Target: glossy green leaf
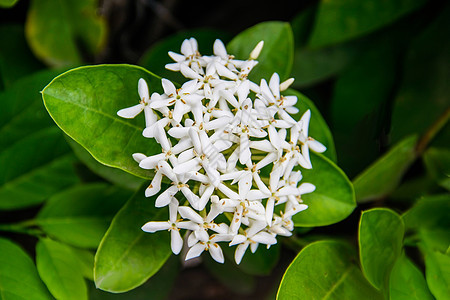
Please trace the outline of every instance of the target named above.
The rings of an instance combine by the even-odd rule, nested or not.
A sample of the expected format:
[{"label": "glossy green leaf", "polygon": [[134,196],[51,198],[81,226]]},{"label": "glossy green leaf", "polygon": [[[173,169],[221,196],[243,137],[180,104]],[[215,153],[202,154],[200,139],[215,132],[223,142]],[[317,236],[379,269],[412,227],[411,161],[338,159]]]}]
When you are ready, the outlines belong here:
[{"label": "glossy green leaf", "polygon": [[423,156],[423,160],[427,169],[428,173],[437,181],[439,185],[450,191],[450,150],[442,148],[430,148],[426,150]]},{"label": "glossy green leaf", "polygon": [[285,272],[277,294],[277,299],[281,300],[290,299],[383,299],[381,295],[368,283],[357,266],[353,263],[355,254],[352,248],[344,243],[336,241],[319,241],[306,246],[297,256]]},{"label": "glossy green leaf", "polygon": [[176,280],[180,272],[180,265],[178,257],[172,256],[161,268],[161,269],[144,284],[134,289],[124,293],[113,294],[96,288],[93,284],[90,290],[90,300],[150,300],[165,300],[169,299],[171,294],[175,287]]},{"label": "glossy green leaf", "polygon": [[319,5],[314,27],[309,42],[310,47],[320,47],[345,41],[356,38],[376,30],[393,22],[403,16],[417,9],[427,1],[425,0],[412,0],[388,1],[368,0],[364,1],[352,0],[336,0],[330,1],[322,0]]},{"label": "glossy green leaf", "polygon": [[3,8],[9,8],[14,6],[19,0],[0,0],[0,7]]},{"label": "glossy green leaf", "polygon": [[450,257],[448,254],[444,254],[438,251],[430,249],[425,249],[425,257],[426,279],[429,288],[431,292],[437,300],[443,300],[447,299],[450,294]]},{"label": "glossy green leaf", "polygon": [[23,26],[14,24],[9,24],[0,26],[0,80],[3,84],[0,84],[0,90],[2,85],[6,88],[8,88],[17,80],[38,70],[43,68],[43,66],[33,55],[29,49],[25,39]]},{"label": "glossy green leaf", "polygon": [[291,116],[296,120],[300,120],[302,114],[308,110],[311,110],[311,116],[309,128],[309,135],[315,139],[321,142],[328,149],[322,154],[325,156],[334,161],[336,161],[336,153],[335,146],[331,132],[326,122],[323,118],[320,112],[316,107],[312,101],[304,95],[297,91],[292,89],[289,89],[283,94],[288,95],[293,95],[297,96],[298,100],[295,106],[299,109],[299,114]]},{"label": "glossy green leaf", "polygon": [[[450,76],[450,68],[448,68],[448,62],[450,58],[450,42],[448,38],[450,34],[450,5],[447,5],[436,19],[419,35],[418,35],[409,48],[409,52],[403,63],[404,67],[403,81],[395,100],[392,114],[391,131],[391,137],[392,141],[397,142],[405,136],[409,134],[423,134],[441,115],[445,110],[450,108],[450,86],[448,83]],[[427,99],[425,106],[424,99]]]},{"label": "glossy green leaf", "polygon": [[107,291],[114,292],[125,292],[143,284],[149,278],[157,272],[169,257],[171,252],[170,247],[170,235],[168,232],[146,233],[141,230],[142,225],[151,220],[156,221],[167,220],[168,210],[154,207],[155,196],[147,199],[144,195],[144,187],[137,192],[118,213],[114,218],[98,249],[95,259],[94,276],[97,288]]},{"label": "glossy green leaf", "polygon": [[353,182],[355,188],[356,198],[358,202],[364,202],[389,195],[398,185],[402,177],[411,164],[416,160],[416,148],[417,136],[410,136],[395,145],[386,153],[355,178]]},{"label": "glossy green leaf", "polygon": [[397,259],[400,255],[402,250],[404,231],[404,224],[400,216],[392,210],[381,208],[377,208],[363,212],[360,221],[358,234],[360,259],[362,269],[366,277],[372,285],[381,290],[387,291],[390,273]]},{"label": "glossy green leaf", "polygon": [[118,110],[135,105],[140,102],[137,87],[139,78],[144,78],[148,83],[150,92],[162,92],[161,82],[155,75],[140,67],[128,65],[99,65],[73,69],[55,78],[42,92],[46,108],[59,127],[68,135],[89,151],[94,158],[103,164],[121,169],[140,177],[149,178],[153,177],[153,172],[141,169],[132,157],[132,153],[144,153],[148,155],[152,155],[160,152],[160,146],[152,139],[146,139],[142,135],[145,123],[142,114],[133,119],[124,119],[116,115]]},{"label": "glossy green leaf", "polygon": [[72,250],[69,246],[60,243],[47,238],[43,239],[40,239],[36,247],[36,258],[37,268],[40,276],[54,297],[61,300],[70,299],[78,300],[87,299],[87,286],[82,274],[81,269],[73,255]]},{"label": "glossy green leaf", "polygon": [[131,192],[121,189],[117,187],[104,184],[89,184],[71,188],[52,197],[39,212],[36,222],[47,234],[61,241],[78,247],[89,248],[96,248],[99,244],[109,225],[114,216],[127,200],[131,196]]},{"label": "glossy green leaf", "polygon": [[60,131],[55,127],[50,127],[30,135],[8,147],[4,148],[0,151],[0,197],[0,209],[7,210],[22,208],[39,204],[55,193],[60,191],[79,182],[75,174],[73,167],[75,160],[72,154],[68,153],[69,149]]},{"label": "glossy green leaf", "polygon": [[105,42],[106,34],[106,23],[104,19],[98,15],[96,0],[66,0],[62,1],[44,0],[33,0],[28,11],[28,16],[26,22],[26,35],[28,42],[36,56],[49,65],[55,67],[79,65],[84,59],[83,55],[92,55],[96,53],[101,49]]},{"label": "glossy green leaf", "polygon": [[331,115],[334,134],[339,155],[339,162],[341,167],[354,175],[368,165],[379,156],[379,141],[378,137],[383,129],[388,131],[388,128],[383,128],[386,118],[386,106],[390,98],[396,82],[397,57],[392,41],[388,39],[378,39],[378,43],[358,57],[340,74],[335,84],[331,107]]},{"label": "glossy green leaf", "polygon": [[389,283],[390,299],[393,300],[430,300],[434,299],[429,290],[423,274],[422,273],[405,254],[402,254],[393,267]]},{"label": "glossy green leaf", "polygon": [[282,81],[287,79],[292,69],[294,45],[292,30],[289,23],[274,21],[260,23],[242,32],[235,37],[231,41],[227,46],[227,50],[229,54],[236,56],[237,59],[248,59],[251,52],[258,43],[262,40],[264,41],[264,46],[258,59],[258,65],[253,69],[249,75],[250,80],[258,83],[262,77],[268,81],[274,72],[278,73]]},{"label": "glossy green leaf", "polygon": [[34,264],[32,260],[20,247],[6,239],[0,238],[0,299],[4,300],[23,299],[31,299],[42,300],[53,299],[50,295],[39,277]]},{"label": "glossy green leaf", "polygon": [[303,177],[302,182],[309,182],[316,186],[316,190],[313,193],[302,195],[303,202],[308,205],[308,209],[295,215],[293,218],[295,226],[300,226],[309,227],[330,225],[338,222],[350,215],[356,206],[355,201],[353,187],[351,183],[341,169],[323,155],[311,153],[311,160],[313,168],[310,170],[302,170]]},{"label": "glossy green leaf", "polygon": [[162,77],[181,84],[188,80],[178,72],[171,71],[166,69],[165,65],[174,61],[168,56],[168,52],[172,51],[176,53],[180,53],[181,44],[184,40],[193,37],[197,40],[200,54],[205,55],[211,55],[213,52],[213,44],[216,39],[221,39],[226,44],[231,38],[229,34],[220,31],[208,29],[194,29],[192,30],[182,31],[163,39],[151,46],[151,47],[143,56],[140,60],[139,65],[156,74]]},{"label": "glossy green leaf", "polygon": [[450,229],[450,221],[449,217],[450,207],[450,195],[447,194],[426,196],[418,200],[412,208],[405,213],[402,217],[405,223],[406,228],[410,229],[427,228],[445,227]]},{"label": "glossy green leaf", "polygon": [[131,190],[135,190],[139,188],[145,181],[144,179],[135,176],[116,168],[109,167],[102,164],[93,158],[89,152],[72,139],[68,138],[66,140],[74,152],[78,159],[82,162],[94,173],[114,184],[123,188]]}]

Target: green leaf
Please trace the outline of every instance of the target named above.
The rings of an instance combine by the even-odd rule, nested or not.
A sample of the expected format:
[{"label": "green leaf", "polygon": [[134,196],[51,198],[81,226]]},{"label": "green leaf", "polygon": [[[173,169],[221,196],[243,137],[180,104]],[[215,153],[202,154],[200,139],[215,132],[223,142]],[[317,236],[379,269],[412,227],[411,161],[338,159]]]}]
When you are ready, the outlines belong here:
[{"label": "green leaf", "polygon": [[393,300],[424,300],[428,299],[430,300],[434,299],[429,290],[424,277],[422,273],[405,254],[402,254],[393,267],[389,283],[390,299]]},{"label": "green leaf", "polygon": [[302,88],[311,86],[334,76],[344,69],[357,55],[365,49],[365,43],[358,40],[319,49],[313,49],[306,47],[300,47],[295,49],[293,66],[291,74],[295,79],[293,86],[296,88]]},{"label": "green leaf", "polygon": [[355,254],[353,250],[347,244],[336,241],[319,241],[306,246],[297,256],[285,272],[277,294],[277,299],[344,299],[383,299],[379,293],[368,283],[357,266],[353,262]]},{"label": "green leaf", "polygon": [[402,250],[404,231],[404,224],[400,216],[392,210],[381,208],[377,208],[363,212],[360,221],[358,234],[360,258],[362,269],[366,277],[372,285],[379,289],[387,292],[390,273],[397,259],[400,255]]},{"label": "green leaf", "polygon": [[231,259],[226,259],[223,264],[219,264],[211,258],[205,255],[203,262],[206,268],[212,276],[216,278],[222,284],[235,293],[243,295],[248,295],[254,292],[256,288],[256,281],[254,276],[248,274],[243,272],[239,267],[235,265]]},{"label": "green leaf", "polygon": [[186,78],[179,72],[170,71],[165,68],[165,65],[174,61],[167,55],[169,51],[180,53],[181,44],[184,40],[193,37],[197,40],[200,54],[204,55],[208,55],[212,54],[213,46],[215,39],[221,39],[226,44],[231,38],[229,34],[224,32],[208,29],[196,29],[179,32],[166,38],[161,40],[153,45],[151,47],[143,56],[139,61],[139,65],[156,74],[164,78],[166,78],[174,82],[182,83],[186,81]]},{"label": "green leaf", "polygon": [[[447,5],[442,12],[422,33],[418,35],[409,48],[409,51],[403,64],[405,66],[402,84],[395,100],[392,114],[391,131],[391,138],[393,142],[397,142],[405,136],[409,134],[423,134],[438,118],[445,110],[450,108],[450,86],[448,83],[450,76],[450,68],[447,67],[450,59],[450,42],[448,38],[450,34],[450,5]],[[424,99],[427,99],[425,106]]]},{"label": "green leaf", "polygon": [[309,128],[309,135],[323,144],[328,149],[322,154],[335,162],[336,160],[336,155],[335,146],[331,132],[326,122],[323,118],[320,112],[316,107],[312,101],[304,95],[297,91],[292,89],[288,89],[284,94],[289,95],[293,95],[297,96],[298,100],[295,106],[299,109],[299,113],[291,116],[296,120],[300,120],[301,116],[305,112],[309,109],[311,110],[311,116]]},{"label": "green leaf", "polygon": [[417,136],[409,136],[395,145],[386,153],[355,178],[353,182],[355,188],[356,198],[358,202],[364,202],[384,197],[390,194],[398,185],[405,172],[416,159],[416,151]]},{"label": "green leaf", "polygon": [[78,300],[87,299],[87,287],[80,268],[74,256],[70,247],[47,238],[43,239],[40,239],[36,247],[36,256],[37,268],[40,276],[54,297],[61,300],[70,299]]},{"label": "green leaf", "polygon": [[391,23],[403,16],[417,9],[424,4],[427,0],[410,0],[388,1],[368,0],[364,1],[352,0],[336,0],[330,1],[322,0],[319,6],[313,30],[309,42],[310,46],[316,48],[338,43],[359,37],[367,34]]},{"label": "green leaf", "polygon": [[251,52],[260,41],[264,40],[264,46],[260,55],[257,60],[260,63],[249,73],[249,79],[258,83],[262,77],[268,81],[274,72],[278,73],[281,79],[287,79],[291,71],[293,61],[294,41],[292,31],[289,23],[274,21],[269,22],[264,22],[247,29],[236,36],[227,46],[227,50],[229,54],[236,56],[237,59],[248,59]]},{"label": "green leaf", "polygon": [[150,88],[150,92],[162,92],[160,80],[153,74],[140,67],[128,65],[99,65],[77,68],[69,71],[55,78],[42,92],[45,106],[57,125],[68,135],[82,146],[87,149],[94,158],[103,164],[121,169],[143,178],[149,178],[153,177],[153,172],[141,169],[132,157],[132,153],[144,153],[149,156],[160,152],[160,146],[152,139],[146,139],[141,135],[144,128],[144,118],[142,114],[131,120],[122,118],[116,115],[118,110],[135,105],[140,101],[137,87],[139,78],[145,78]]},{"label": "green leaf", "polygon": [[114,218],[98,249],[95,259],[94,276],[97,288],[107,291],[114,292],[125,292],[141,285],[158,271],[169,257],[171,252],[170,247],[170,238],[168,232],[146,233],[141,230],[142,225],[151,220],[156,221],[167,219],[168,213],[167,209],[155,208],[154,203],[156,196],[149,198],[144,197],[144,188],[140,188],[136,193],[118,213]]},{"label": "green leaf", "polygon": [[425,257],[426,279],[429,288],[432,293],[437,300],[443,300],[447,299],[450,294],[450,257],[448,254],[444,254],[438,251],[429,249],[425,249]]},{"label": "green leaf", "polygon": [[0,200],[0,209],[9,210],[22,208],[39,204],[55,193],[65,189],[79,182],[74,172],[73,165],[75,161],[74,156],[68,153],[69,149],[62,135],[56,127],[41,130],[13,144],[9,147],[3,148],[0,154]]},{"label": "green leaf", "polygon": [[52,197],[40,211],[36,220],[37,224],[49,235],[61,241],[78,247],[87,248],[96,248],[107,230],[112,219],[117,212],[131,195],[129,191],[105,184],[89,184],[71,188]]},{"label": "green leaf", "polygon": [[340,169],[331,161],[322,155],[311,153],[311,160],[313,168],[310,170],[302,170],[303,177],[302,182],[309,182],[316,186],[316,190],[309,194],[302,195],[303,202],[308,205],[308,209],[300,213],[296,214],[293,218],[295,226],[313,227],[314,226],[323,226],[336,223],[344,219],[352,213],[356,205],[354,195],[353,186],[341,169]]},{"label": "green leaf", "polygon": [[39,92],[52,78],[58,74],[56,71],[42,71],[16,81],[5,91],[0,93],[0,150],[10,146],[16,142],[39,130],[53,126],[53,122],[46,111],[42,103],[42,99]]},{"label": "green leaf", "polygon": [[426,150],[423,156],[423,160],[427,169],[428,173],[430,174],[433,179],[437,181],[439,185],[450,191],[450,150],[443,148],[430,148]]},{"label": "green leaf", "polygon": [[317,10],[317,5],[311,4],[305,8],[300,11],[291,21],[291,25],[293,33],[296,48],[305,46],[309,37],[315,17]]},{"label": "green leaf", "polygon": [[66,140],[74,152],[78,159],[86,165],[91,171],[112,183],[120,187],[125,188],[131,190],[137,190],[145,181],[144,179],[134,176],[122,170],[115,168],[109,167],[100,163],[92,157],[90,153],[76,142],[68,137]]},{"label": "green leaf", "polygon": [[173,287],[180,272],[180,265],[178,257],[170,257],[168,260],[155,275],[142,285],[130,291],[124,293],[116,294],[105,292],[92,286],[90,290],[90,300],[149,300],[147,299],[156,300],[167,300],[169,297],[174,287]]},{"label": "green leaf", "polygon": [[[237,267],[237,268],[246,273],[252,275],[261,276],[265,276],[269,275],[277,264],[279,260],[280,256],[280,250],[281,250],[279,245],[274,245],[268,249],[264,247],[259,247],[255,253],[251,253],[249,249],[244,256],[241,262]],[[227,259],[234,262],[234,254],[237,247],[223,247],[222,249]]]},{"label": "green leaf", "polygon": [[29,8],[26,23],[26,35],[28,42],[36,56],[49,65],[54,67],[71,66],[78,65],[84,60],[82,56],[87,54],[92,55],[100,51],[104,44],[106,37],[106,22],[97,12],[97,0],[66,0],[62,1],[44,0],[32,0]]},{"label": "green leaf", "polygon": [[386,106],[390,98],[396,82],[397,56],[391,39],[378,39],[378,43],[356,58],[340,75],[335,84],[331,107],[331,115],[334,133],[341,167],[351,173],[359,172],[379,155],[379,142],[378,137],[381,131],[389,128],[383,128],[388,118]]},{"label": "green leaf", "polygon": [[14,6],[19,0],[0,0],[0,7],[3,8],[10,8]]},{"label": "green leaf", "polygon": [[[27,44],[25,39],[23,26],[15,24],[9,24],[0,26],[0,45],[2,45],[0,49],[0,78],[5,88],[9,88],[15,81],[38,70],[43,68],[43,66],[32,54]],[[0,91],[1,89],[1,83],[0,85]]]},{"label": "green leaf", "polygon": [[94,255],[92,251],[88,250],[80,249],[76,248],[72,248],[72,253],[74,254],[74,258],[77,259],[77,263],[78,263],[82,273],[83,277],[92,281],[94,280],[94,274],[93,276],[94,266]]},{"label": "green leaf", "polygon": [[15,299],[33,299],[37,300],[46,299],[52,299],[50,295],[39,277],[34,264],[32,260],[20,247],[6,239],[0,238],[0,299],[4,300]]},{"label": "green leaf", "polygon": [[426,196],[418,200],[412,208],[405,213],[402,217],[405,223],[406,229],[430,228],[443,227],[450,228],[450,220],[448,217],[448,213],[450,210],[450,195],[447,194]]}]

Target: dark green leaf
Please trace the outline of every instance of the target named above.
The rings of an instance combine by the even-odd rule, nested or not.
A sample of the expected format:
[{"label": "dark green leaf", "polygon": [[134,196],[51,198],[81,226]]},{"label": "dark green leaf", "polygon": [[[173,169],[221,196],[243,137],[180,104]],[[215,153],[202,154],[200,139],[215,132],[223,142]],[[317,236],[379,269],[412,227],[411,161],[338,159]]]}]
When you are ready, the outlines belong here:
[{"label": "dark green leaf", "polygon": [[0,93],[0,149],[3,149],[39,130],[53,126],[53,122],[46,111],[42,103],[42,99],[39,93],[42,89],[52,78],[58,74],[56,71],[42,71],[23,78],[14,83],[8,90]]},{"label": "dark green leaf", "polygon": [[442,148],[430,148],[423,154],[423,159],[428,172],[431,176],[435,180],[439,183],[439,185],[450,191],[450,150]]},{"label": "dark green leaf", "polygon": [[219,264],[210,257],[206,256],[204,262],[205,266],[208,270],[211,275],[213,276],[220,282],[229,289],[236,293],[244,295],[248,295],[255,291],[256,286],[256,282],[255,277],[244,272],[237,267],[231,259],[226,259],[223,264]]},{"label": "dark green leaf", "polygon": [[40,239],[36,247],[36,259],[38,272],[44,282],[54,297],[62,300],[69,299],[80,300],[88,298],[86,282],[84,281],[80,266],[75,258],[71,248],[68,246],[46,238],[44,239]]},{"label": "dark green leaf", "polygon": [[296,226],[302,226],[306,227],[330,225],[338,222],[349,216],[356,206],[355,201],[353,187],[351,183],[343,172],[331,161],[322,155],[311,153],[311,160],[313,168],[310,170],[302,170],[303,177],[302,182],[309,182],[316,186],[316,190],[309,194],[302,195],[303,202],[308,205],[308,209],[295,215],[293,218]]},{"label": "dark green leaf", "polygon": [[0,299],[4,300],[15,299],[33,299],[37,300],[46,299],[52,299],[37,273],[35,265],[31,259],[20,247],[6,239],[0,238]]},{"label": "dark green leaf", "polygon": [[103,184],[91,184],[72,188],[53,196],[39,212],[36,222],[47,234],[64,242],[78,247],[89,248],[96,248],[99,244],[109,225],[114,216],[117,212],[131,195],[131,192],[116,187]]},{"label": "dark green leaf", "polygon": [[412,0],[388,1],[368,0],[364,1],[352,0],[340,0],[328,1],[322,0],[319,6],[313,31],[308,44],[312,47],[320,47],[345,41],[361,36],[376,30],[393,22],[397,19],[417,9],[427,1],[425,0]]},{"label": "dark green leaf", "polygon": [[342,44],[332,46],[318,49],[312,49],[305,47],[296,48],[294,54],[294,61],[291,75],[295,78],[294,87],[299,88],[308,87],[334,76],[344,69],[355,57],[366,48],[367,41],[356,40]]},{"label": "dark green leaf", "polygon": [[393,300],[430,300],[434,299],[429,290],[424,277],[422,273],[405,254],[402,254],[393,267],[389,283],[390,299]]},{"label": "dark green leaf", "polygon": [[169,50],[180,54],[180,49],[182,42],[186,39],[193,37],[198,41],[199,51],[202,55],[208,55],[212,54],[213,44],[216,39],[221,39],[226,44],[230,39],[229,34],[220,31],[208,29],[193,29],[195,30],[182,31],[160,41],[152,46],[143,56],[140,60],[139,64],[148,70],[162,77],[181,84],[185,82],[187,79],[178,72],[175,72],[165,69],[165,65],[174,61],[168,56]]},{"label": "dark green leaf", "polygon": [[[409,52],[403,65],[405,66],[403,82],[395,101],[392,116],[392,126],[391,137],[394,142],[398,141],[408,134],[423,134],[428,127],[435,122],[444,111],[449,108],[450,98],[450,68],[448,68],[448,64],[450,57],[450,42],[448,38],[450,34],[450,4],[443,11],[427,29],[415,39],[410,47]],[[426,101],[424,106],[424,98]]]},{"label": "dark green leaf", "polygon": [[296,16],[292,19],[291,24],[292,29],[294,38],[295,46],[296,48],[301,47],[305,45],[309,37],[313,24],[317,10],[317,5],[310,5],[304,9]]},{"label": "dark green leaf", "polygon": [[296,120],[300,120],[301,116],[305,112],[309,109],[311,110],[311,118],[309,128],[309,135],[315,139],[321,142],[328,149],[322,154],[332,160],[336,162],[336,155],[335,146],[331,132],[326,122],[323,118],[320,112],[316,107],[312,101],[298,91],[292,89],[288,89],[284,94],[289,95],[293,95],[297,96],[298,100],[295,106],[300,110],[298,114],[292,116]]},{"label": "dark green leaf", "polygon": [[403,175],[416,158],[416,148],[417,136],[410,136],[395,145],[386,153],[355,178],[353,182],[355,188],[356,198],[358,202],[364,202],[383,197],[390,194],[398,185]]},{"label": "dark green leaf", "polygon": [[379,155],[379,142],[378,138],[387,118],[386,113],[386,106],[390,98],[396,82],[396,74],[397,56],[393,48],[393,42],[389,39],[378,39],[378,43],[354,60],[339,76],[335,84],[331,108],[331,115],[338,153],[341,167],[351,173],[359,172]]},{"label": "dark green leaf", "polygon": [[357,266],[353,262],[355,254],[353,250],[347,244],[336,241],[319,241],[306,246],[297,256],[286,271],[283,278],[278,291],[277,298],[281,300],[288,299],[383,299],[381,295],[368,283]]},{"label": "dark green leaf", "polygon": [[22,208],[39,204],[55,193],[75,184],[79,181],[74,172],[73,167],[75,160],[72,154],[68,153],[69,149],[62,135],[56,127],[44,129],[21,140],[2,150],[0,153],[0,182],[0,209],[4,209],[9,210]]},{"label": "dark green leaf", "polygon": [[359,240],[359,246],[360,258],[362,269],[366,277],[372,285],[379,289],[387,292],[390,273],[394,265],[402,250],[404,231],[404,224],[400,216],[391,210],[382,208],[377,208],[363,212],[361,217],[358,236]]},{"label": "dark green leaf", "polygon": [[93,0],[86,0],[82,1],[76,0],[55,1],[51,0],[33,0],[28,11],[28,16],[26,22],[26,34],[28,42],[35,54],[46,63],[51,66],[58,67],[79,65],[83,60],[82,54],[93,54],[98,52],[105,42],[106,34],[106,23],[104,19],[97,14],[97,1]]},{"label": "dark green leaf", "polygon": [[258,58],[258,64],[250,73],[249,78],[257,83],[262,78],[269,80],[274,72],[278,73],[282,80],[287,79],[292,69],[294,45],[293,35],[289,23],[273,21],[260,23],[238,34],[227,46],[228,53],[235,56],[238,59],[248,59],[251,52],[258,43],[263,40],[264,44],[263,50]]},{"label": "dark green leaf", "polygon": [[0,0],[0,7],[5,8],[9,8],[14,6],[18,1],[19,0]]},{"label": "dark green leaf", "polygon": [[114,218],[97,251],[95,261],[94,277],[97,288],[107,291],[114,292],[125,292],[143,284],[149,278],[155,274],[163,265],[170,255],[170,235],[166,232],[146,233],[141,230],[142,225],[151,220],[156,221],[167,219],[168,213],[167,209],[159,209],[154,207],[155,196],[148,199],[144,195],[144,187],[133,196]]},{"label": "dark green leaf", "polygon": [[160,152],[160,148],[153,139],[146,139],[141,135],[144,128],[144,117],[141,115],[131,120],[122,118],[116,115],[118,110],[135,105],[140,101],[137,88],[139,78],[144,78],[149,86],[151,92],[162,92],[160,80],[153,74],[140,67],[128,65],[99,65],[73,69],[55,78],[43,91],[44,103],[51,116],[62,130],[90,152],[93,157],[103,164],[121,169],[140,177],[149,178],[153,176],[152,172],[141,169],[133,159],[132,154],[137,152],[152,155]]},{"label": "dark green leaf", "polygon": [[[272,246],[268,249],[261,245],[254,254],[249,249],[244,256],[241,262],[237,267],[242,271],[248,274],[260,276],[269,275],[277,264],[280,256],[280,246],[276,245]],[[234,254],[237,247],[231,247],[224,246],[222,249],[227,259],[234,262]]]},{"label": "dark green leaf", "polygon": [[93,158],[89,152],[72,139],[68,138],[67,137],[67,141],[77,157],[82,162],[93,172],[98,175],[102,177],[112,183],[123,188],[131,190],[135,190],[139,188],[145,181],[144,179],[132,175],[119,169],[106,166],[102,164]]},{"label": "dark green leaf", "polygon": [[[33,55],[29,49],[25,39],[23,26],[9,24],[11,25],[4,25],[0,26],[0,80],[2,81],[5,88],[9,88],[16,80],[32,73],[44,67]],[[0,91],[1,89],[1,83],[0,85]]]}]

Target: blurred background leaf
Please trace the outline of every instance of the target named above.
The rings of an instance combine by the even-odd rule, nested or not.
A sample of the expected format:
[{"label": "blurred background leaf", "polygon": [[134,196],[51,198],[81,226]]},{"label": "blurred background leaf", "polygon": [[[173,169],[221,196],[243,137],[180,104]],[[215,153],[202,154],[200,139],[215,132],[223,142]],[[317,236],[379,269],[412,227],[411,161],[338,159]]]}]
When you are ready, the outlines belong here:
[{"label": "blurred background leaf", "polygon": [[28,13],[26,24],[26,36],[29,44],[36,56],[51,67],[57,67],[76,66],[82,63],[86,58],[95,54],[100,51],[105,42],[106,34],[106,25],[105,21],[97,12],[97,0],[64,0],[60,1],[46,0],[32,0]]}]

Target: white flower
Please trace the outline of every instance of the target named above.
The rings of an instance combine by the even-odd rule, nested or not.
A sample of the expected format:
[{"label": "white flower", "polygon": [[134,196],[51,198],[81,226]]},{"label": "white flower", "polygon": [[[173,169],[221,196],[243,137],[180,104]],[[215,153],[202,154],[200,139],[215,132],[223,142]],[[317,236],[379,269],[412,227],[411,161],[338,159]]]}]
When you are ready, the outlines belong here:
[{"label": "white flower", "polygon": [[[238,60],[226,51],[225,45],[219,40],[214,41],[213,56],[202,56],[198,51],[197,40],[190,38],[182,43],[181,54],[169,52],[169,56],[176,62],[166,65],[168,69],[180,72],[187,80],[178,90],[170,80],[162,79],[163,94],[153,93],[149,99],[149,88],[143,79],[139,79],[138,90],[141,99],[139,104],[119,111],[117,115],[131,119],[144,110],[146,121],[143,137],[155,140],[161,146],[161,153],[148,156],[143,153],[134,153],[133,158],[141,168],[154,172],[154,177],[145,192],[146,197],[155,196],[155,207],[169,206],[169,221],[149,221],[141,228],[148,233],[168,229],[171,233],[171,247],[175,254],[179,254],[184,244],[179,230],[186,230],[188,252],[185,260],[196,257],[206,250],[216,262],[224,263],[224,258],[220,243],[229,241],[231,246],[236,245],[235,260],[239,264],[249,246],[254,253],[260,243],[269,247],[277,242],[276,235],[291,236],[294,226],[292,216],[308,208],[302,201],[302,194],[314,192],[314,184],[302,182],[301,171],[295,168],[312,168],[309,156],[309,149],[318,152],[325,152],[325,147],[307,134],[311,112],[307,110],[298,122],[289,115],[299,112],[296,107],[297,97],[281,95],[292,84],[293,78],[280,83],[279,75],[274,73],[268,82],[263,78],[259,85],[248,79],[248,75],[258,63],[257,59],[262,50],[263,42],[258,43],[247,60]],[[167,187],[161,183],[167,179],[172,183]]]}]

